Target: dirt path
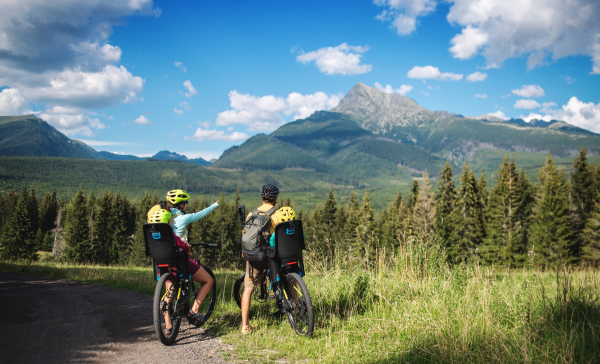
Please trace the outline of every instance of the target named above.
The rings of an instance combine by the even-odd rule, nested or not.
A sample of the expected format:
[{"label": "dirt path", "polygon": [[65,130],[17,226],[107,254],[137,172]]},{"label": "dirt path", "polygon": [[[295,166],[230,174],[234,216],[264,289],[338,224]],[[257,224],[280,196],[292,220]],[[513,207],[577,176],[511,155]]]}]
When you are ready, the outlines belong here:
[{"label": "dirt path", "polygon": [[103,363],[125,362],[129,364],[174,362],[179,363],[226,363],[221,353],[233,350],[212,333],[210,322],[206,328],[197,329],[182,325],[185,330],[174,345],[167,347],[158,342],[152,324],[152,299],[139,293],[72,282],[0,272],[0,357],[3,363]]}]

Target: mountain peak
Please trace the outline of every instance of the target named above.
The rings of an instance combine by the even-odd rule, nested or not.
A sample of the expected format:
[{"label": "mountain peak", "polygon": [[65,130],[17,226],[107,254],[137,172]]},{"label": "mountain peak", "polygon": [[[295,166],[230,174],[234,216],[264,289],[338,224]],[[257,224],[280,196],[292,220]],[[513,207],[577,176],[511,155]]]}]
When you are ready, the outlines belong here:
[{"label": "mountain peak", "polygon": [[351,116],[360,123],[361,127],[373,133],[404,142],[415,143],[419,142],[433,120],[437,118],[435,113],[422,107],[413,100],[397,93],[388,93],[358,82],[340,102],[338,106],[329,110]]}]

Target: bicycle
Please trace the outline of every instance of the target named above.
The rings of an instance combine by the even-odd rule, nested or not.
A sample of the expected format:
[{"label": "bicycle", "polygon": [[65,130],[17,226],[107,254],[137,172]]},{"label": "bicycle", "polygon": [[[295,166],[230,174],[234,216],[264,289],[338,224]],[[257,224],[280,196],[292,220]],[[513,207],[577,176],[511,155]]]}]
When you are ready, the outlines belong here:
[{"label": "bicycle", "polygon": [[[176,246],[173,235],[172,229],[169,224],[155,223],[144,225],[144,234],[146,242],[146,254],[153,257],[154,275],[157,281],[153,302],[153,318],[155,331],[159,340],[165,345],[170,345],[175,341],[178,335],[182,319],[187,318],[188,324],[199,327],[210,318],[215,306],[217,294],[217,284],[214,274],[210,268],[204,265],[200,265],[213,278],[214,282],[209,292],[198,311],[201,317],[201,322],[197,324],[190,319],[187,314],[195,299],[198,291],[197,283],[192,280],[188,270],[188,257],[186,252]],[[192,247],[217,248],[218,244],[197,243],[199,244],[188,244]],[[167,329],[167,322],[171,327]]]},{"label": "bicycle", "polygon": [[[275,247],[267,247],[266,255],[268,264],[263,271],[263,279],[259,287],[255,288],[252,299],[262,303],[268,300],[274,300],[279,310],[286,314],[291,327],[298,335],[311,336],[314,329],[314,313],[310,296],[307,286],[301,276],[305,274],[301,251],[304,247],[304,241],[301,220],[294,220],[277,224],[275,231]],[[233,287],[233,295],[237,304],[241,309],[241,299],[244,289],[244,281],[246,274],[242,273],[235,281]],[[272,296],[268,291],[273,291]]]}]

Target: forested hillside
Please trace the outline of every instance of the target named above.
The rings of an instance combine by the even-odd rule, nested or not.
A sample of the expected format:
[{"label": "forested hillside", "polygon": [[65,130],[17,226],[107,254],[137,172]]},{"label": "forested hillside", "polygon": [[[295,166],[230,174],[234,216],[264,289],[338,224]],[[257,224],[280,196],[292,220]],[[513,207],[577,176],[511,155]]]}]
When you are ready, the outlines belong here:
[{"label": "forested hillside", "polygon": [[[332,266],[343,256],[366,265],[378,252],[399,253],[408,241],[420,241],[424,244],[442,246],[450,264],[457,264],[465,260],[478,260],[483,264],[504,267],[547,267],[559,265],[578,265],[599,266],[600,259],[600,166],[589,162],[586,150],[582,148],[572,165],[572,174],[566,175],[549,153],[535,183],[515,161],[505,157],[497,173],[490,178],[475,171],[466,162],[461,170],[453,170],[449,162],[440,170],[435,183],[427,173],[412,184],[407,193],[398,190],[395,198],[388,200],[386,208],[380,213],[374,212],[369,191],[359,196],[354,190],[348,198],[337,196],[331,188],[328,196],[309,209],[300,209],[295,202],[296,194],[283,194],[277,206],[294,206],[304,223],[308,249],[324,264]],[[164,196],[145,193],[136,204],[119,192],[105,191],[101,196],[80,189],[68,199],[58,199],[55,192],[24,187],[19,191],[6,191],[0,195],[0,205],[5,213],[0,217],[1,235],[0,254],[3,259],[37,259],[37,251],[47,251],[53,259],[106,264],[148,264],[141,233],[148,209]],[[233,198],[219,197],[221,206],[207,217],[192,226],[190,233],[191,241],[220,243],[223,248],[213,253],[205,252],[203,258],[220,266],[239,266],[239,222],[235,215],[236,207],[241,203],[240,194],[235,194]],[[209,205],[212,201],[194,198],[188,210],[195,211]]]}]

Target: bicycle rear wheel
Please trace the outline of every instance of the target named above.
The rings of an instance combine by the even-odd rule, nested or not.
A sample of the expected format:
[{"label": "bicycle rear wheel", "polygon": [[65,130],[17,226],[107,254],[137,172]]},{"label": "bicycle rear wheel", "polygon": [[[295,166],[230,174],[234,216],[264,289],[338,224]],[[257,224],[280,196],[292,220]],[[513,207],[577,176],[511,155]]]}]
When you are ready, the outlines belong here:
[{"label": "bicycle rear wheel", "polygon": [[314,327],[314,314],[311,299],[305,283],[301,277],[296,273],[287,273],[286,278],[287,283],[284,287],[284,294],[285,294],[283,306],[291,326],[298,335],[309,336],[312,334]]},{"label": "bicycle rear wheel", "polygon": [[[215,276],[211,269],[207,266],[202,265],[202,267],[213,279],[213,284],[210,290],[200,306],[198,312],[203,319],[202,323],[206,322],[210,317],[214,309],[216,303],[217,295],[217,284]],[[198,283],[192,281],[191,285],[195,286],[192,288],[192,294],[190,294],[190,298],[189,307],[192,307],[198,291],[197,286]],[[196,326],[201,326],[201,324]]]},{"label": "bicycle rear wheel", "polygon": [[[178,281],[174,275],[170,273],[164,273],[161,277],[156,286],[153,303],[153,310],[154,328],[159,340],[165,345],[170,345],[176,340],[179,330],[181,318],[178,315],[175,307],[179,285]],[[169,326],[171,332],[166,332]]]}]

